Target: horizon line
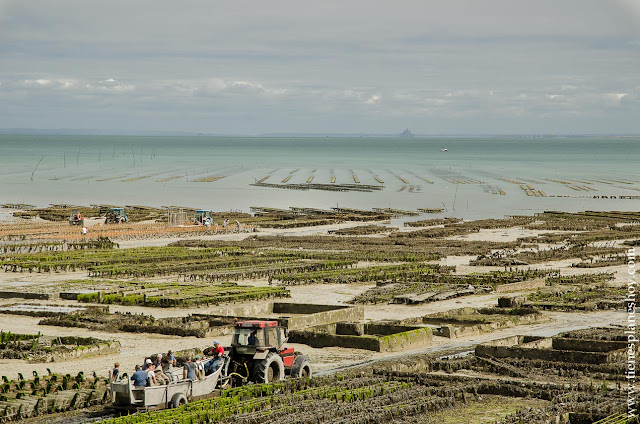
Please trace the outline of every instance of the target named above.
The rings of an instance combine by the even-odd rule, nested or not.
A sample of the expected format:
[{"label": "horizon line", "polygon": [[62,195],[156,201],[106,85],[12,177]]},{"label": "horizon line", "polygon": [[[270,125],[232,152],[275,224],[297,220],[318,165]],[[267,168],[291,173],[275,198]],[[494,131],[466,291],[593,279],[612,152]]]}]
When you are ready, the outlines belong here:
[{"label": "horizon line", "polygon": [[355,132],[346,133],[338,132],[289,132],[243,133],[218,133],[195,131],[173,130],[147,130],[113,129],[51,128],[0,128],[0,134],[5,135],[102,135],[107,136],[111,135],[126,136],[181,136],[204,137],[396,137],[400,138],[439,137],[453,137],[457,136],[468,137],[593,137],[601,136],[620,137],[640,137],[640,133],[555,133],[551,132],[495,133],[486,132],[448,133],[413,133],[409,136],[401,136],[402,133],[377,133]]}]

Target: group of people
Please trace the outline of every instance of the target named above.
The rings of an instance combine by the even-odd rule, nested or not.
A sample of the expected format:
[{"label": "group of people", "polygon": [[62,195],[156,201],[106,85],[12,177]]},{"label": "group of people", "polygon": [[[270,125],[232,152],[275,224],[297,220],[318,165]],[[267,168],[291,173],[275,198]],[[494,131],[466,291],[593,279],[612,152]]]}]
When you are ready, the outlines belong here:
[{"label": "group of people", "polygon": [[[165,362],[167,363],[166,372],[163,366],[163,354],[158,354],[154,360],[150,358],[146,358],[142,365],[135,365],[135,371],[130,378],[135,387],[140,387],[153,386],[167,384],[172,381],[174,372],[174,365],[176,361],[175,357],[171,351],[168,351]],[[119,380],[119,364],[115,363],[110,380],[115,381]]]},{"label": "group of people", "polygon": [[[169,350],[165,358],[162,354],[158,354],[154,361],[149,358],[145,358],[143,365],[135,365],[135,372],[131,375],[130,379],[135,387],[147,387],[167,384],[173,381],[178,381],[180,377],[176,371],[177,364],[176,359],[171,350]],[[202,358],[199,354],[193,358],[188,356],[183,366],[182,379],[202,380],[208,375],[212,374],[223,362],[224,349],[218,340],[214,340],[212,354],[211,358]],[[111,381],[114,382],[120,379],[119,363],[115,363],[111,375]]]},{"label": "group of people", "polygon": [[[229,219],[225,218],[223,221],[222,225],[225,230],[229,225]],[[236,231],[239,232],[240,232],[241,227],[241,223],[237,220],[235,220],[236,227]]]}]

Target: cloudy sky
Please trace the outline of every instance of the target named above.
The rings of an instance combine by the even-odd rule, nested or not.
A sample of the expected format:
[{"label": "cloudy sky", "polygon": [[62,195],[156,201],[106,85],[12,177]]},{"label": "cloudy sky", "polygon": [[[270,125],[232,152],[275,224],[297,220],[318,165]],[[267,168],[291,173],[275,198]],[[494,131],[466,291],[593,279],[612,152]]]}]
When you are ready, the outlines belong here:
[{"label": "cloudy sky", "polygon": [[275,132],[336,133],[398,133],[407,127],[417,133],[640,133],[640,2],[611,0],[441,0],[213,1],[182,1],[0,0],[0,128],[86,128],[140,130],[174,130],[235,134],[254,134]]}]

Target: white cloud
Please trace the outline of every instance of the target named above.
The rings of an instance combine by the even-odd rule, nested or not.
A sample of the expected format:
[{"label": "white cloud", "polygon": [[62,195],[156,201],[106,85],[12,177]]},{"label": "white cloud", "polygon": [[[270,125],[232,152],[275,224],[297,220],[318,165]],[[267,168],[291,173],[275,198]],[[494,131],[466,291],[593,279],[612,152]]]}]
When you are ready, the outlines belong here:
[{"label": "white cloud", "polygon": [[381,101],[381,96],[379,95],[371,95],[365,102],[365,103],[370,105],[377,104]]},{"label": "white cloud", "polygon": [[59,90],[63,90],[72,89],[76,83],[75,79],[44,78],[38,78],[36,79],[27,79],[19,81],[8,81],[5,85],[24,88],[33,88],[38,89],[45,88]]},{"label": "white cloud", "polygon": [[115,79],[109,78],[109,79],[86,83],[85,87],[88,92],[109,93],[119,93],[130,92],[135,90],[135,85],[131,84],[127,84],[121,83]]},{"label": "white cloud", "polygon": [[613,107],[618,107],[620,106],[623,99],[629,95],[628,93],[606,93],[602,95],[602,97],[606,106]]}]

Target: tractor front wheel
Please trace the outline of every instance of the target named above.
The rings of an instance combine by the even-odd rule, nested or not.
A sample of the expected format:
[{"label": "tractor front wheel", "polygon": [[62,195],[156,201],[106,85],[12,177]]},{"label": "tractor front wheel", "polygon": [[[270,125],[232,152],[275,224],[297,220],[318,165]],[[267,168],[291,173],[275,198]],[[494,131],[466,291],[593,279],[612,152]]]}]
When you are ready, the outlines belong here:
[{"label": "tractor front wheel", "polygon": [[284,364],[282,358],[277,354],[273,352],[270,352],[265,359],[258,361],[254,364],[253,375],[256,383],[270,383],[284,380],[285,371],[284,370]]},{"label": "tractor front wheel", "polygon": [[311,378],[312,374],[311,366],[309,361],[305,355],[299,355],[295,357],[295,358],[293,363],[291,367],[290,374],[292,378],[304,377],[305,378]]}]

